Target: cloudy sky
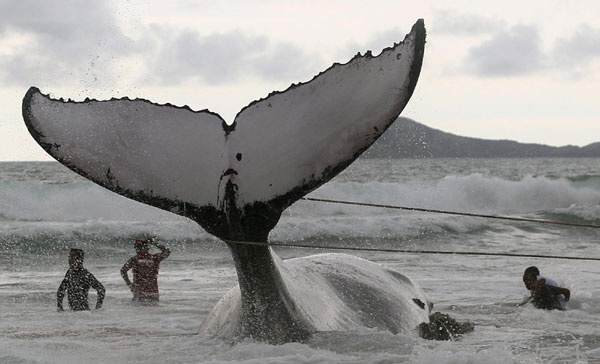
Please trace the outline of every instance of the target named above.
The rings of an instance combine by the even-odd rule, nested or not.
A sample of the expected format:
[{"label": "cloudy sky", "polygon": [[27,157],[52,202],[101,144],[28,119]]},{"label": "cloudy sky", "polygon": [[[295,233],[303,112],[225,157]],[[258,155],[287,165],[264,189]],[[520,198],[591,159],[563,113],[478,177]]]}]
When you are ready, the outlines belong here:
[{"label": "cloudy sky", "polygon": [[343,1],[281,0],[250,1],[148,0],[110,1],[72,0],[0,0],[0,160],[51,160],[28,134],[21,117],[21,100],[30,85],[54,96],[79,100],[87,98],[137,97],[218,112],[230,123],[241,107],[276,90],[283,90],[293,83],[308,80],[335,62],[345,63],[356,53],[372,49],[374,54],[402,39],[419,17],[424,19],[428,34],[423,68],[415,93],[402,115],[444,131],[466,136],[560,145],[572,144],[582,146],[600,139],[600,0],[559,1],[551,0],[455,1],[347,0]]}]

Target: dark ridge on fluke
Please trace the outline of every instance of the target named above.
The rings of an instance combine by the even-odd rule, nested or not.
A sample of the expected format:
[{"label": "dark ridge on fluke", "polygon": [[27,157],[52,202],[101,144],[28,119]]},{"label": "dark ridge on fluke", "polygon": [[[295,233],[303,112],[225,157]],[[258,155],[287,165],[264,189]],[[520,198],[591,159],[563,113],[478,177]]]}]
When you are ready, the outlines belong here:
[{"label": "dark ridge on fluke", "polygon": [[579,158],[583,157],[592,158],[600,157],[600,142],[593,143],[583,147],[570,145],[559,147],[530,143],[521,143],[509,140],[494,140],[473,138],[460,136],[434,129],[408,118],[399,117],[395,123],[363,154],[361,158]]}]

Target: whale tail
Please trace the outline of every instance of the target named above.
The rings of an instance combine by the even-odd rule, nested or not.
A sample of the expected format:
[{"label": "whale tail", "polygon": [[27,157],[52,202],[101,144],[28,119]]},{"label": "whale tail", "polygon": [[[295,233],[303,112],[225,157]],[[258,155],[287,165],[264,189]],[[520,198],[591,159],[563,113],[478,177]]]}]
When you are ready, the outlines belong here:
[{"label": "whale tail", "polygon": [[[81,175],[110,190],[130,198],[195,220],[208,232],[228,242],[237,271],[239,287],[219,304],[205,327],[207,332],[234,333],[276,343],[301,340],[313,331],[345,329],[359,325],[370,327],[388,327],[391,331],[410,330],[427,318],[423,303],[427,299],[411,284],[402,285],[405,280],[380,281],[388,273],[346,257],[334,256],[318,262],[331,265],[316,276],[312,258],[289,263],[283,262],[265,245],[236,244],[232,241],[266,242],[269,232],[277,223],[284,209],[341,172],[377,139],[399,115],[411,97],[421,69],[425,40],[424,22],[419,20],[402,42],[384,50],[377,57],[371,54],[357,55],[346,64],[335,64],[306,83],[296,84],[281,92],[275,92],[244,107],[230,126],[217,114],[206,110],[194,111],[189,108],[155,104],[141,99],[86,100],[79,102],[52,99],[32,86],[23,99],[23,117],[32,136],[55,159]],[[326,289],[330,290],[331,312],[344,312],[332,322],[322,315],[324,306],[311,303],[329,301],[318,297]],[[376,321],[372,315],[361,315],[362,311],[379,315]],[[381,300],[381,294],[389,294],[389,299]],[[364,274],[356,274],[359,266]],[[320,282],[316,287],[309,282]]]},{"label": "whale tail", "polygon": [[125,98],[102,101],[90,100],[79,102],[52,99],[33,86],[24,97],[22,108],[24,120],[32,136],[52,157],[81,175],[110,190],[130,198],[195,220],[210,233],[226,240],[265,241],[269,232],[277,223],[283,210],[342,171],[376,140],[400,114],[412,95],[421,69],[425,40],[424,21],[419,19],[402,43],[384,49],[377,57],[371,54],[357,55],[346,64],[335,64],[306,83],[296,84],[281,92],[275,92],[244,107],[230,126],[217,114],[207,110],[197,111],[168,104],[159,105],[146,100]]}]

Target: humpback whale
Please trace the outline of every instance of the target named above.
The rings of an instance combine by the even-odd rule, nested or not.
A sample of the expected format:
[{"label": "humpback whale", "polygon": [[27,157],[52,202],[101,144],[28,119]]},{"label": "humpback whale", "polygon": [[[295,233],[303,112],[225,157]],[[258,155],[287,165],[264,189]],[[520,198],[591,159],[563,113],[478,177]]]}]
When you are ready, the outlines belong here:
[{"label": "humpback whale", "polygon": [[124,196],[192,219],[229,246],[236,269],[239,284],[223,297],[202,324],[203,333],[231,339],[249,337],[271,343],[300,342],[316,331],[348,330],[364,326],[408,334],[414,333],[420,323],[427,322],[430,308],[424,293],[410,278],[377,264],[345,254],[324,254],[282,261],[267,244],[269,234],[286,208],[342,171],[375,141],[396,119],[411,97],[421,70],[426,35],[424,23],[420,18],[403,41],[385,49],[376,57],[369,51],[343,64],[336,63],[307,82],[294,84],[284,91],[275,92],[244,107],[229,125],[215,112],[127,98],[75,101],[53,98],[32,86],[23,98],[22,113],[29,132],[43,149],[62,164],[99,185]]}]

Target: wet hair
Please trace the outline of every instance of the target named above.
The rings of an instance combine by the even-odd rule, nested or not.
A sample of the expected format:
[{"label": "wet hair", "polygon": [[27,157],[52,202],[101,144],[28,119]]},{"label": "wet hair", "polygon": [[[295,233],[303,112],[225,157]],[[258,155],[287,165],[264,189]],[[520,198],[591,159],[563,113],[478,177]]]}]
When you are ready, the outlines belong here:
[{"label": "wet hair", "polygon": [[147,238],[149,239],[138,239],[134,241],[134,248],[137,250],[135,251],[139,251],[143,249],[147,249],[148,248],[151,241],[151,239]]},{"label": "wet hair", "polygon": [[536,277],[541,274],[540,273],[538,268],[534,266],[530,266],[524,271],[523,278],[526,278],[527,276],[531,276]]},{"label": "wet hair", "polygon": [[84,252],[82,249],[72,248],[70,251],[70,253],[76,261],[81,262],[83,262],[84,258]]},{"label": "wet hair", "polygon": [[136,239],[134,242],[134,247],[136,247],[141,246],[147,244],[147,241],[144,239]]}]

